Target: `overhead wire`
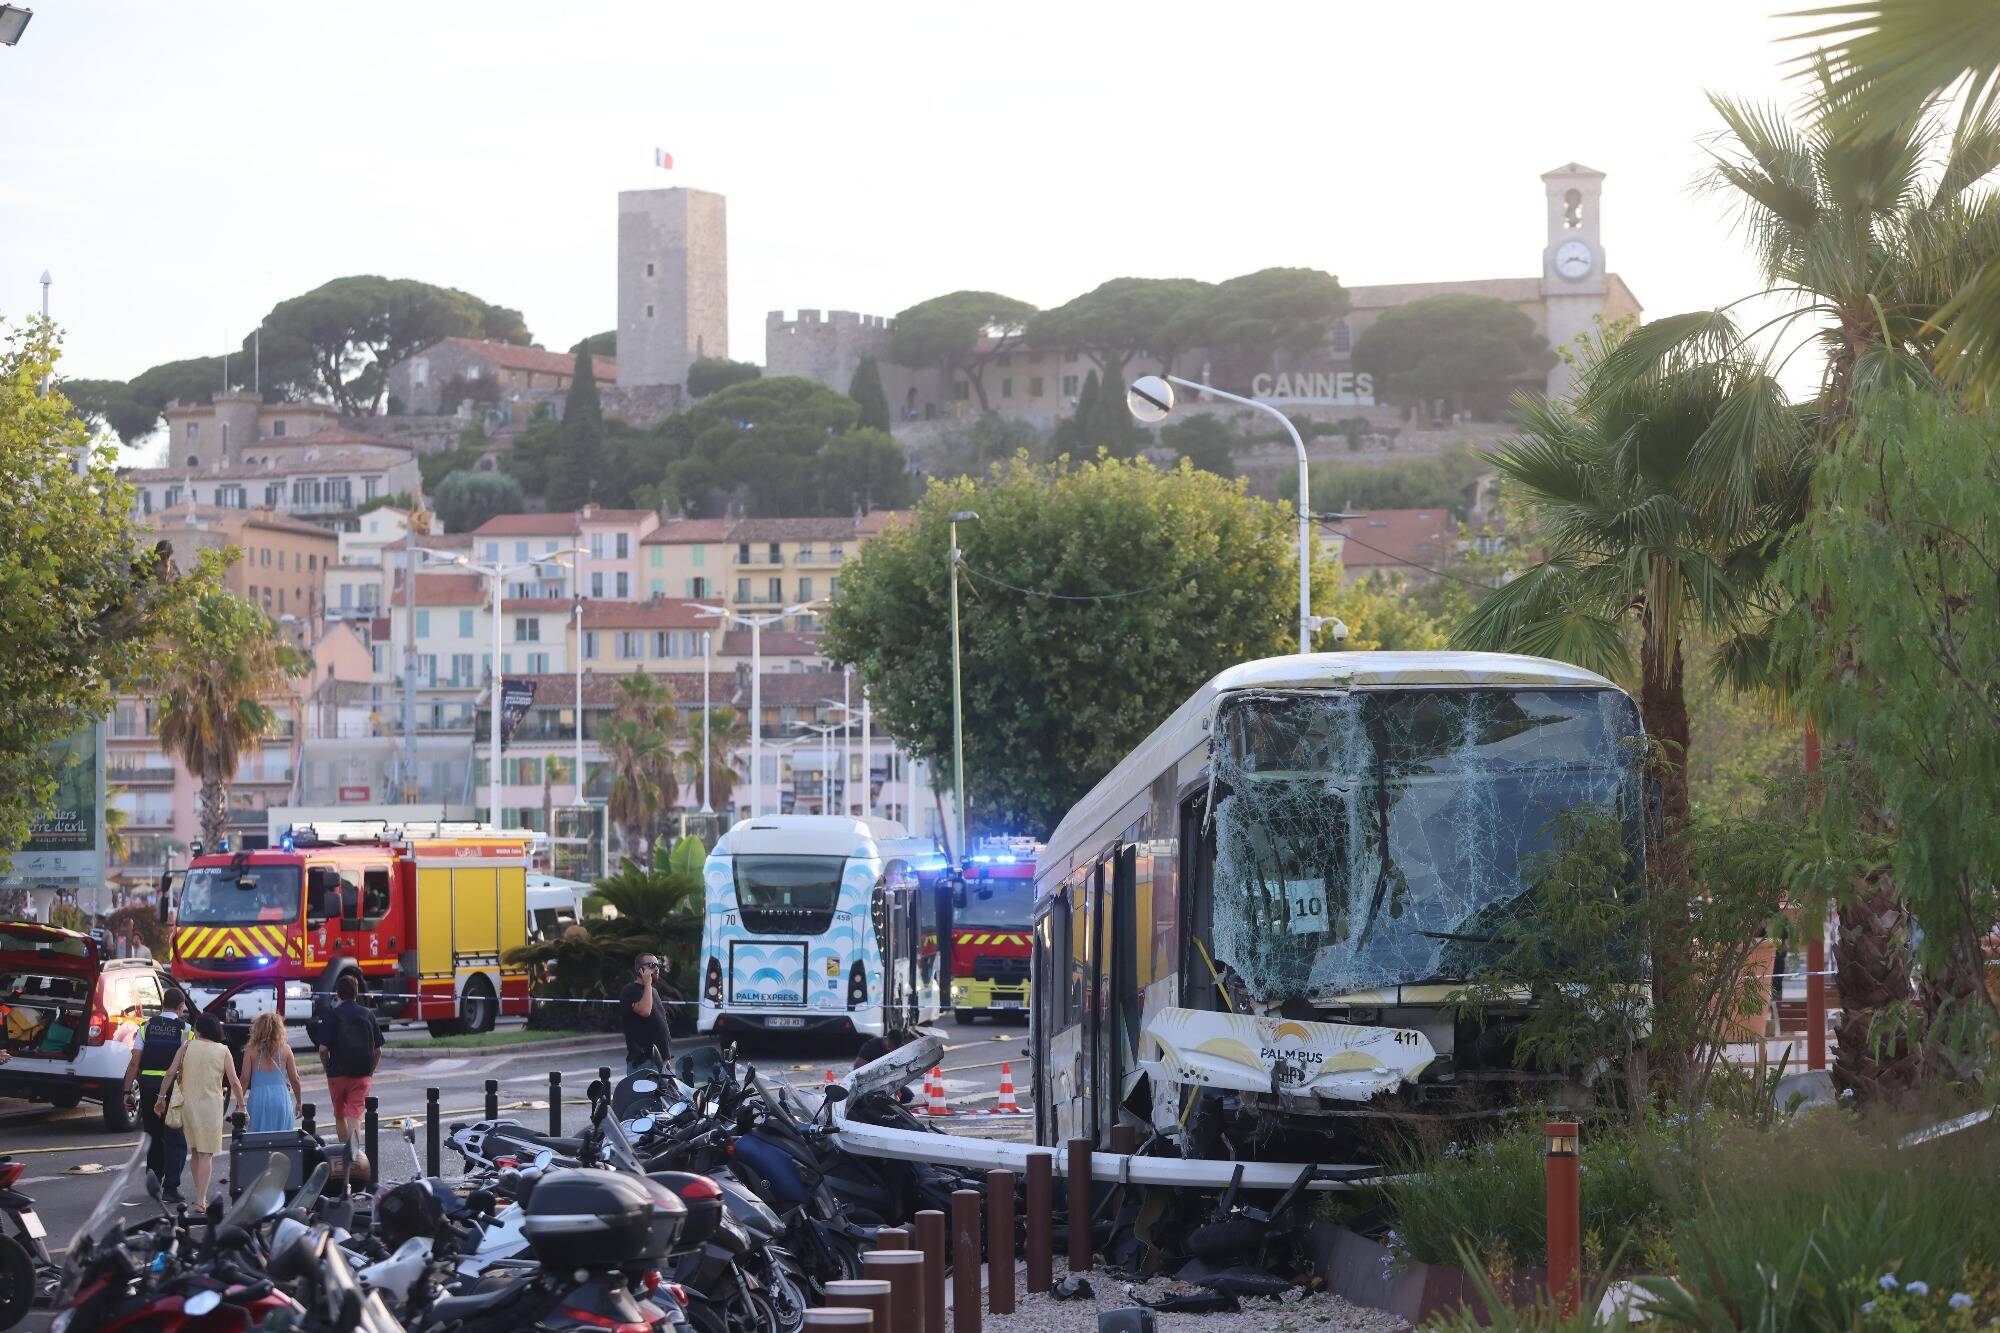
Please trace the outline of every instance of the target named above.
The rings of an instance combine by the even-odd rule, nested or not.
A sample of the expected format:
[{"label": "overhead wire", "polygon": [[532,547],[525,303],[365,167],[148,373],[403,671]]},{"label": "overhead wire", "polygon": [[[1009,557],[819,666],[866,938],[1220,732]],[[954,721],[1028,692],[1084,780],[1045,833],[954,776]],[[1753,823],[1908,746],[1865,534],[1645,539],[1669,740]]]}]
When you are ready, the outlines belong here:
[{"label": "overhead wire", "polygon": [[1120,592],[1101,594],[1065,594],[1020,587],[989,573],[974,568],[961,557],[960,565],[967,575],[1019,594],[1059,601],[1076,602],[1102,602],[1120,600],[1155,593],[1169,588],[1183,585],[1191,575],[1184,576],[1147,587]]}]

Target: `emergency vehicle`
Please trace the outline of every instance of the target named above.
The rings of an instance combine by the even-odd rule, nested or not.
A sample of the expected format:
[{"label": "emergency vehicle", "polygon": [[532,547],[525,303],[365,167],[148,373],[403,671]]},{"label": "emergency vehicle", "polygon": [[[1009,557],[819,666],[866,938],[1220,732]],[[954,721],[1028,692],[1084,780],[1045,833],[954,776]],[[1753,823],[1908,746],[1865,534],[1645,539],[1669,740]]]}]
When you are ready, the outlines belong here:
[{"label": "emergency vehicle", "polygon": [[529,969],[503,960],[528,939],[526,887],[534,834],[469,823],[395,823],[375,820],[297,824],[270,849],[197,854],[172,902],[171,971],[199,1008],[238,983],[251,982],[230,998],[238,1021],[276,1011],[289,1023],[303,1023],[346,972],[354,973],[382,1017],[427,1022],[434,1036],[488,1031],[498,1015],[528,1013]]},{"label": "emergency vehicle", "polygon": [[985,1015],[1026,1014],[1028,1010],[1033,921],[1035,858],[1040,846],[1027,838],[992,838],[978,843],[964,870],[962,891],[954,892],[952,905],[951,1006],[955,1018],[965,1022]]}]

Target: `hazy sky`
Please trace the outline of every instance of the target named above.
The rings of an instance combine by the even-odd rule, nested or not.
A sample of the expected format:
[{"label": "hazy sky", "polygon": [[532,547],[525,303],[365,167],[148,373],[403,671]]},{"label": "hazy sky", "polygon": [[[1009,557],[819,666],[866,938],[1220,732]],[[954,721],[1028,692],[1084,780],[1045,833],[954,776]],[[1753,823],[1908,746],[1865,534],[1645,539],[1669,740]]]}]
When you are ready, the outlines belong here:
[{"label": "hazy sky", "polygon": [[[522,310],[538,341],[556,348],[613,325],[616,191],[679,184],[728,195],[732,355],[760,362],[765,311],[803,306],[887,313],[955,287],[984,287],[1050,306],[1115,275],[1223,277],[1272,265],[1320,266],[1350,284],[1535,275],[1545,226],[1539,173],[1573,159],[1605,171],[1604,236],[1608,259],[1653,317],[1731,299],[1755,286],[1752,267],[1717,205],[1687,191],[1714,121],[1705,90],[1793,100],[1776,0],[1648,6],[1562,3],[876,4],[465,3],[460,0],[128,0],[42,0],[22,42],[0,58],[0,314],[27,314],[52,270],[54,313],[68,331],[67,375],[127,377],[156,362],[230,347],[277,301],[340,275],[371,272],[453,285]],[[671,173],[650,166],[656,145],[677,158]]]}]

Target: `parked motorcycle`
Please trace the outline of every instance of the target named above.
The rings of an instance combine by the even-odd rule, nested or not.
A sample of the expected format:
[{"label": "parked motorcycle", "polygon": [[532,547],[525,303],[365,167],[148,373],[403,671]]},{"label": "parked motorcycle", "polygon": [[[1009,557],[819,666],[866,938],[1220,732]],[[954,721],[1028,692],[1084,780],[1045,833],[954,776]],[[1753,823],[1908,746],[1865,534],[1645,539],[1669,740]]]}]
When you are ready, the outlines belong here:
[{"label": "parked motorcycle", "polygon": [[30,1197],[16,1188],[27,1164],[0,1155],[0,1218],[12,1223],[12,1235],[0,1228],[0,1331],[12,1327],[26,1317],[32,1307],[50,1303],[60,1282],[60,1266],[55,1263],[45,1243],[47,1232]]}]

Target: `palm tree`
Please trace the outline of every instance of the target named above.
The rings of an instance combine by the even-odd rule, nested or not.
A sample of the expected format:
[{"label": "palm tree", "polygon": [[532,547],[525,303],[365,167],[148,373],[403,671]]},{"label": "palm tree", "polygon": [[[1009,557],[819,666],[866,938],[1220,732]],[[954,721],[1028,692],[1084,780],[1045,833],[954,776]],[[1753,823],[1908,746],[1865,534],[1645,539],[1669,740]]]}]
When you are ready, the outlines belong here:
[{"label": "palm tree", "polygon": [[[711,807],[724,815],[722,827],[726,828],[731,821],[727,817],[735,785],[743,778],[732,765],[732,756],[748,744],[749,734],[743,717],[734,708],[712,708],[708,714],[709,740],[708,790]],[[690,745],[681,756],[685,770],[692,774],[691,782],[700,785],[702,761],[700,715],[688,719],[685,739]]]},{"label": "palm tree", "polygon": [[107,786],[104,813],[104,827],[106,854],[110,864],[124,865],[128,859],[130,849],[123,832],[129,824],[130,812],[116,803],[117,798],[126,792],[122,785],[113,784]]},{"label": "palm tree", "polygon": [[602,741],[610,760],[612,783],[607,804],[610,817],[624,832],[627,846],[635,849],[650,848],[660,815],[678,802],[679,788],[675,770],[678,715],[670,687],[662,680],[637,670],[622,680],[611,719],[604,725]]},{"label": "palm tree", "polygon": [[306,674],[310,661],[277,637],[274,624],[258,607],[229,591],[217,589],[203,595],[195,604],[194,613],[160,682],[159,740],[200,780],[200,821],[204,840],[214,848],[225,832],[228,814],[228,786],[242,755],[270,730],[275,716],[264,700],[283,690],[285,677]]}]

